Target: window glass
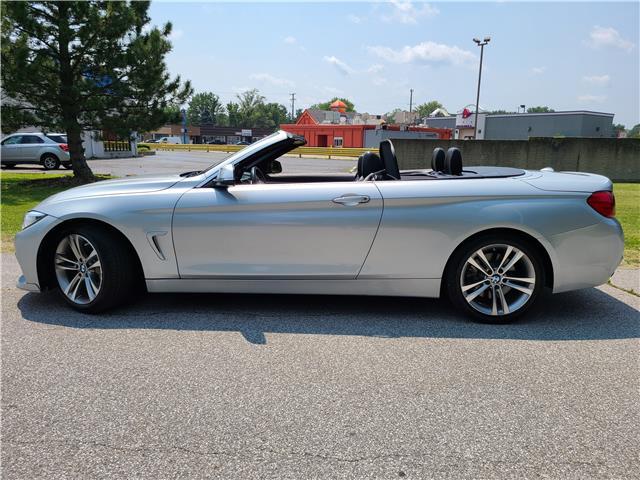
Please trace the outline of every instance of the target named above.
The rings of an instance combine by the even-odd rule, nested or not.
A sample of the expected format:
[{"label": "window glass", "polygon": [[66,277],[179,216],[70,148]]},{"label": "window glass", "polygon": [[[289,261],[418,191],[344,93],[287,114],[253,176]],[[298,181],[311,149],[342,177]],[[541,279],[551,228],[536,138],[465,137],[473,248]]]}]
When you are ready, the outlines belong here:
[{"label": "window glass", "polygon": [[342,147],[343,145],[343,137],[334,137],[334,142],[333,146],[336,147]]},{"label": "window glass", "polygon": [[16,144],[20,143],[22,136],[15,136],[6,139],[2,141],[2,145],[9,145]]},{"label": "window glass", "polygon": [[47,137],[55,142],[60,143],[67,143],[67,141],[66,136],[60,135],[58,135],[48,134]]},{"label": "window glass", "polygon": [[22,136],[21,144],[33,144],[44,143],[43,139],[37,136],[33,135],[26,135]]}]

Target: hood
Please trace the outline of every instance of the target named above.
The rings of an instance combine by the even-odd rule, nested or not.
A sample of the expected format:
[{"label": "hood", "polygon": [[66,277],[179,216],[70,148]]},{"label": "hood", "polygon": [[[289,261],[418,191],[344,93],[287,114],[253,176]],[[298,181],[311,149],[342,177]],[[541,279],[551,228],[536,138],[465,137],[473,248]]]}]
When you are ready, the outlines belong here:
[{"label": "hood", "polygon": [[101,181],[69,189],[49,197],[39,205],[41,205],[75,199],[99,196],[111,195],[136,194],[154,192],[166,189],[174,185],[184,179],[178,175],[165,175],[159,176],[139,176],[121,179],[109,180]]}]

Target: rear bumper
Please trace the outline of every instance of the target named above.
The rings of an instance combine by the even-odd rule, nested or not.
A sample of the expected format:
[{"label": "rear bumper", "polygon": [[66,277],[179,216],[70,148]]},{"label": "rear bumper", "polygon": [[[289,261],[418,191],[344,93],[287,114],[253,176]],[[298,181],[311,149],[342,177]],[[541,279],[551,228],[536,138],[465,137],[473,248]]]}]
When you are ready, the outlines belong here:
[{"label": "rear bumper", "polygon": [[598,286],[607,282],[622,260],[624,248],[624,240],[622,228],[617,220],[604,218],[598,224],[553,236],[549,240],[556,257],[554,272],[554,293]]}]

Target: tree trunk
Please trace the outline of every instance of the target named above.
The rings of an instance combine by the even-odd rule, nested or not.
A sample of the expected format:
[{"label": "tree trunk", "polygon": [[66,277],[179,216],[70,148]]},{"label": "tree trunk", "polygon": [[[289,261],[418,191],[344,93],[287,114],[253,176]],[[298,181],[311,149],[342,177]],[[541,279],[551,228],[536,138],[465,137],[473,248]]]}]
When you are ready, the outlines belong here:
[{"label": "tree trunk", "polygon": [[70,155],[74,176],[82,183],[93,183],[96,179],[85,158],[81,135],[82,129],[79,120],[80,112],[78,108],[78,102],[75,96],[76,89],[74,83],[76,79],[71,64],[71,57],[69,47],[72,37],[68,19],[68,12],[69,4],[60,1],[57,5],[59,18],[58,19],[59,48],[60,102],[64,127],[66,131]]},{"label": "tree trunk", "polygon": [[88,165],[84,153],[84,149],[82,145],[82,133],[80,127],[76,121],[76,126],[71,127],[67,126],[67,138],[74,176],[79,179],[83,183],[87,183],[94,182],[96,179],[92,171]]}]

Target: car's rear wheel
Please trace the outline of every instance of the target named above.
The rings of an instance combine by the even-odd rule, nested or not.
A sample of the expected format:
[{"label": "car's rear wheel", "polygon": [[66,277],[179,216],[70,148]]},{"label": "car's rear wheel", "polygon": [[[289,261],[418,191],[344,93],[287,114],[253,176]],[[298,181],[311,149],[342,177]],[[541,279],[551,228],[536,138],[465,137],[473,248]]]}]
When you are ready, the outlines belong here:
[{"label": "car's rear wheel", "polygon": [[487,235],[476,239],[464,245],[454,254],[446,279],[449,297],[458,308],[482,322],[489,323],[507,323],[522,315],[533,307],[544,289],[544,268],[540,254],[536,248],[527,241],[516,236]]},{"label": "car's rear wheel", "polygon": [[70,228],[62,232],[55,243],[55,249],[50,257],[58,290],[65,301],[74,309],[89,313],[95,313],[113,308],[125,302],[134,289],[135,277],[132,267],[134,263],[129,251],[117,236],[105,229],[89,225]]},{"label": "car's rear wheel", "polygon": [[46,170],[51,170],[58,169],[60,165],[60,161],[59,160],[55,155],[51,154],[44,154],[41,159],[41,163]]}]

